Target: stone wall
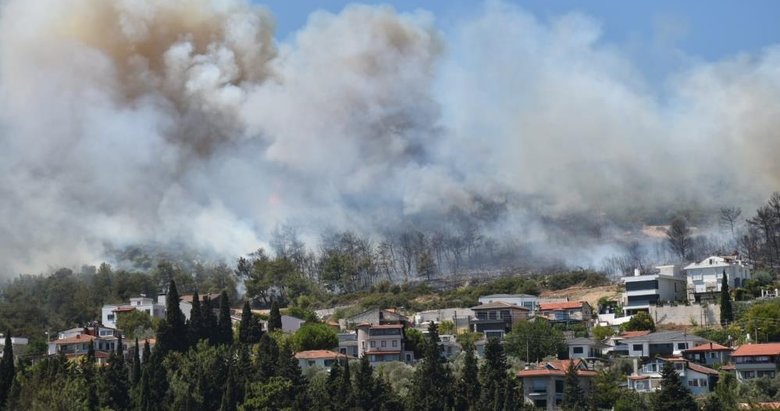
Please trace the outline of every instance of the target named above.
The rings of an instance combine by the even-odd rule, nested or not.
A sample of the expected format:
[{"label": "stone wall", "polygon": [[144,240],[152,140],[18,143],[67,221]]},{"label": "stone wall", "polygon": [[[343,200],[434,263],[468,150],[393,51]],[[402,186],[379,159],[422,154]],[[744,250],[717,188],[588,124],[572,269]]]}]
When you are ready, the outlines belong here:
[{"label": "stone wall", "polygon": [[673,306],[669,305],[659,306],[651,306],[649,310],[651,316],[658,325],[715,325],[720,324],[720,307],[716,304],[691,304],[690,306],[682,305]]}]

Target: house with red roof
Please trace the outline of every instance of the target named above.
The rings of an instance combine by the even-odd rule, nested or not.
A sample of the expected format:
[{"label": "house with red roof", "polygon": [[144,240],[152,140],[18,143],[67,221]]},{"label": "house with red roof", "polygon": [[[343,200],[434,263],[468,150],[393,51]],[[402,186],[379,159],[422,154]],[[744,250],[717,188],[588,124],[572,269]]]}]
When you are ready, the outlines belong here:
[{"label": "house with red roof", "polygon": [[693,362],[708,366],[713,366],[726,364],[730,362],[731,358],[730,355],[734,348],[724,346],[713,342],[701,344],[694,347],[682,351],[683,357]]},{"label": "house with red roof", "polygon": [[539,408],[549,410],[556,410],[560,408],[564,395],[566,373],[570,365],[574,367],[581,387],[586,394],[590,391],[592,378],[596,376],[597,372],[589,369],[585,361],[578,359],[571,360],[553,360],[539,363],[532,367],[517,372],[517,377],[522,381],[524,402]]},{"label": "house with red roof", "polygon": [[776,375],[778,366],[780,365],[780,343],[766,343],[762,344],[746,344],[739,347],[730,354],[734,363],[738,381],[743,382],[755,378],[765,377],[774,378]]},{"label": "house with red roof", "polygon": [[593,309],[586,301],[569,301],[567,302],[545,303],[539,304],[538,309],[538,315],[551,321],[568,323],[571,322],[584,322],[589,323],[592,319]]},{"label": "house with red roof", "polygon": [[350,357],[346,355],[329,350],[309,350],[307,351],[302,351],[295,354],[295,357],[298,361],[299,365],[302,370],[315,366],[329,369],[331,367],[337,362],[335,361],[354,359],[354,357]]}]

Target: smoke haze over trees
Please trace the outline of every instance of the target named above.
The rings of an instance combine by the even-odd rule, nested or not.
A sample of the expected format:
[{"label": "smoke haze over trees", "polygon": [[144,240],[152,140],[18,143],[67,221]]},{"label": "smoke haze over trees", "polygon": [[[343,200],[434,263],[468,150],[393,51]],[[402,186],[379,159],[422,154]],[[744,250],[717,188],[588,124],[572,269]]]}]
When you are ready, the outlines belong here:
[{"label": "smoke haze over trees", "polygon": [[[289,41],[275,40],[271,12],[244,0],[127,2],[95,0],[8,0],[0,8],[0,255],[3,276],[113,258],[131,245],[172,244],[230,260],[262,247],[291,254],[290,261],[304,273],[324,257],[328,282],[342,287],[346,277],[410,279],[485,267],[506,267],[532,260],[560,259],[569,264],[593,265],[630,242],[615,239],[647,222],[667,225],[678,210],[711,211],[714,227],[721,207],[753,209],[779,185],[778,139],[772,137],[780,127],[780,50],[776,45],[757,53],[714,61],[689,60],[667,80],[671,87],[656,92],[625,50],[603,40],[599,21],[574,12],[544,20],[501,1],[475,6],[470,16],[445,30],[429,12],[401,14],[388,7],[350,5],[338,14],[317,11]],[[768,208],[749,225],[759,239],[773,228]],[[295,242],[272,243],[274,230],[284,226],[297,227]],[[780,246],[763,242],[754,250],[780,260]],[[644,258],[634,251],[633,264]]]}]

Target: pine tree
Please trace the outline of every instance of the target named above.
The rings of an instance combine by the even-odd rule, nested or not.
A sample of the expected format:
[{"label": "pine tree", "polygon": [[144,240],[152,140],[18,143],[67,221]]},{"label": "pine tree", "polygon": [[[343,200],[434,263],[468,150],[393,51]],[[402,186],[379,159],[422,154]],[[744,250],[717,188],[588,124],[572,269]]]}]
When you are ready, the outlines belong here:
[{"label": "pine tree", "polygon": [[239,342],[246,344],[256,344],[259,340],[262,333],[262,329],[260,324],[256,317],[252,314],[249,302],[246,301],[243,307],[241,319],[239,326]]},{"label": "pine tree", "polygon": [[306,401],[307,383],[305,378],[302,373],[300,366],[289,344],[283,344],[279,350],[276,371],[276,376],[289,380],[292,384],[291,396],[295,397],[291,399],[293,409],[308,409],[309,405]]},{"label": "pine tree", "polygon": [[157,334],[157,345],[155,351],[163,355],[170,351],[185,351],[189,341],[185,317],[180,308],[179,296],[176,287],[175,281],[171,279],[166,297],[166,315],[164,320],[160,322]]},{"label": "pine tree", "polygon": [[270,311],[268,323],[268,331],[271,332],[277,330],[282,330],[282,322],[280,310],[277,302],[273,299]]},{"label": "pine tree", "polygon": [[432,322],[428,329],[428,334],[423,349],[423,360],[417,366],[412,379],[412,388],[409,396],[410,406],[422,410],[448,410],[453,406],[452,391],[453,379],[451,373],[442,356],[437,325]]},{"label": "pine tree", "polygon": [[203,337],[204,332],[204,328],[201,304],[200,298],[198,292],[194,291],[192,298],[192,307],[190,313],[190,317],[188,329],[188,338],[190,347],[194,347]]},{"label": "pine tree", "polygon": [[505,381],[508,377],[507,371],[509,367],[506,356],[500,341],[495,338],[489,338],[485,348],[485,361],[479,371],[479,381],[481,385],[480,396],[480,403],[485,406],[489,405],[490,409],[495,408],[497,398],[496,393],[500,393],[499,398],[502,394],[505,386]]},{"label": "pine tree", "polygon": [[583,390],[580,385],[575,364],[576,360],[570,360],[565,374],[563,399],[562,408],[566,411],[582,411],[586,410],[586,403]]},{"label": "pine tree", "polygon": [[465,353],[463,367],[461,375],[456,384],[456,392],[457,396],[456,401],[456,409],[459,411],[476,410],[480,395],[480,384],[478,376],[478,363],[474,353],[474,348],[473,344],[465,344]]},{"label": "pine tree", "polygon": [[141,375],[141,368],[140,349],[138,341],[138,338],[135,338],[135,343],[131,375],[130,383],[131,387],[136,387],[140,381]]},{"label": "pine tree", "polygon": [[233,370],[229,369],[227,379],[225,383],[224,390],[220,407],[220,411],[235,411],[238,403],[238,398],[235,387],[236,383],[234,375]]},{"label": "pine tree", "polygon": [[11,331],[7,330],[6,332],[3,351],[3,356],[0,360],[0,409],[3,409],[4,405],[9,398],[15,375],[15,369],[13,347],[11,337]]},{"label": "pine tree", "polygon": [[653,411],[697,411],[698,407],[689,390],[684,387],[678,374],[673,365],[670,361],[666,361],[662,369],[661,376],[661,389],[655,394]]},{"label": "pine tree", "polygon": [[163,409],[168,389],[168,382],[165,368],[162,363],[162,356],[155,348],[155,352],[149,356],[148,361],[144,361],[141,382],[141,388],[139,391],[139,401],[138,411],[157,411]]},{"label": "pine tree", "polygon": [[328,383],[328,391],[331,396],[331,409],[337,411],[344,411],[353,409],[353,401],[351,381],[351,377],[348,358],[338,359],[331,368]]},{"label": "pine tree", "polygon": [[218,344],[231,345],[233,342],[233,331],[230,311],[230,307],[227,292],[223,291],[220,297],[219,317],[218,326]]},{"label": "pine tree", "polygon": [[721,325],[725,326],[733,322],[734,318],[733,309],[730,294],[727,275],[724,269],[722,276],[721,290],[720,297],[720,315]]}]

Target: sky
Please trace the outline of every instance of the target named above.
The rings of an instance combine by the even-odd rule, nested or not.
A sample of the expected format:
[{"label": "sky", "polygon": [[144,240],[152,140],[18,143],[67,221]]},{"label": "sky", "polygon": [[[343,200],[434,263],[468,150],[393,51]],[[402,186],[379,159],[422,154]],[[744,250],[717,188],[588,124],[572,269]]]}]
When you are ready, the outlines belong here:
[{"label": "sky", "polygon": [[[543,21],[564,14],[575,12],[583,13],[602,24],[602,41],[618,45],[638,59],[655,66],[658,62],[649,59],[647,52],[656,53],[659,48],[676,49],[689,57],[712,61],[742,53],[757,51],[780,40],[780,26],[777,22],[780,15],[780,2],[769,0],[759,0],[747,2],[730,0],[718,1],[679,1],[669,0],[647,1],[588,1],[566,0],[532,0],[528,1],[506,1],[520,7]],[[338,0],[312,1],[294,1],[280,0],[254,1],[271,9],[277,24],[277,39],[284,40],[304,26],[311,13],[317,10],[324,10],[334,13],[341,11],[345,6],[357,2]],[[425,1],[398,0],[394,1],[365,1],[358,4],[389,4],[401,13],[423,9],[433,13],[439,28],[446,31],[451,27],[483,7],[486,2],[457,0]],[[666,73],[676,67],[665,67]]]}]

